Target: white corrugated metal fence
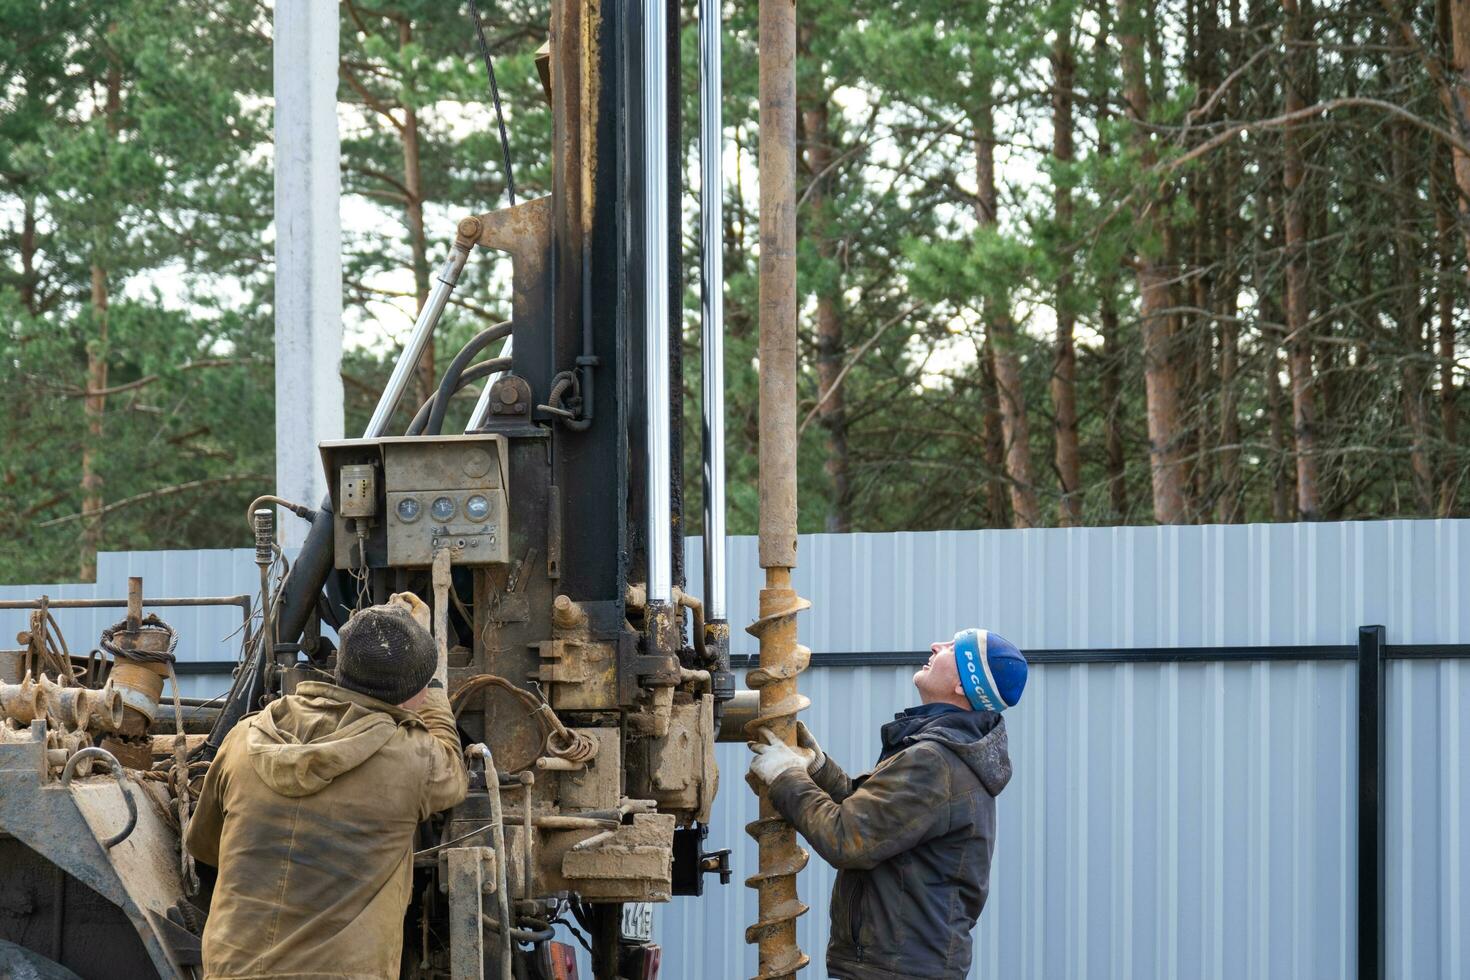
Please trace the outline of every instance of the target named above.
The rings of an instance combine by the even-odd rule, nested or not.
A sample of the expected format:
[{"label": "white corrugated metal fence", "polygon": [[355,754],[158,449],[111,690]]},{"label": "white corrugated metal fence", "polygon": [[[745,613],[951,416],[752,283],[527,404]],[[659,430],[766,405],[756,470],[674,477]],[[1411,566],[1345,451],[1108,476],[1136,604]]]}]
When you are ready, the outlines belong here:
[{"label": "white corrugated metal fence", "polygon": [[[1006,714],[1016,777],[999,801],[999,840],[988,905],[977,932],[973,978],[1318,978],[1355,976],[1357,951],[1356,665],[1340,659],[1266,662],[1060,663],[1035,666],[1023,703]],[[801,683],[814,701],[806,720],[828,751],[855,772],[876,756],[878,726],[912,701],[907,666],[820,666],[823,655],[915,653],[964,626],[981,624],[1032,650],[1134,650],[1149,648],[1352,646],[1362,625],[1383,624],[1389,645],[1470,644],[1470,523],[1459,521],[825,535],[802,537],[795,587],[814,602],[800,629],[818,662]],[[1387,976],[1470,978],[1464,926],[1470,907],[1470,852],[1463,827],[1469,811],[1470,661],[1462,659],[1391,660],[1387,670]],[[722,788],[708,846],[732,848],[736,882],[658,910],[655,927],[667,978],[740,978],[752,973],[755,957],[742,932],[755,916],[754,893],[740,883],[753,867],[754,845],[741,830],[756,810],[743,778],[748,753],[736,745],[721,747]],[[249,551],[102,555],[98,586],[0,587],[0,598],[123,594],[127,574],[143,574],[148,595],[248,594],[256,581]],[[235,658],[237,609],[170,611],[182,634],[181,659],[215,661]],[[741,628],[753,619],[761,579],[752,538],[730,539],[730,599],[737,654],[755,651]],[[799,886],[812,911],[801,920],[800,939],[820,977],[832,873],[814,857]],[[75,648],[118,617],[110,612],[56,614]],[[227,677],[190,677],[186,694],[219,690]],[[690,591],[698,595],[698,540],[689,541]],[[0,614],[0,634],[24,627],[25,613]]]}]

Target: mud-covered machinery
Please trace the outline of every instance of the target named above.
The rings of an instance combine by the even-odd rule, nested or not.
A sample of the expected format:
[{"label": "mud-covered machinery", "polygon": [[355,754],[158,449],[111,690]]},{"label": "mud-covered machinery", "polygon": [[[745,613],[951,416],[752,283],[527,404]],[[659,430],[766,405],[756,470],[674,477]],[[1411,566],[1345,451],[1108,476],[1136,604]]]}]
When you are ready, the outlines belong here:
[{"label": "mud-covered machinery", "polygon": [[[705,334],[706,584],[709,607],[685,592],[683,560],[681,297],[678,162],[678,6],[556,0],[541,75],[553,107],[553,194],[458,221],[450,251],[364,436],[319,447],[331,496],[313,507],[279,501],[312,526],[285,574],[268,507],[252,508],[263,597],[228,695],[213,704],[155,712],[166,731],[208,726],[208,735],[105,754],[96,746],[85,759],[34,710],[34,724],[10,723],[8,739],[27,748],[0,769],[0,834],[27,824],[27,858],[116,905],[110,943],[135,930],[130,970],[192,976],[211,882],[194,887],[178,842],[190,795],[225,737],[244,715],[309,678],[330,677],[335,652],[331,637],[356,609],[410,590],[432,605],[435,637],[449,652],[449,691],[473,773],[469,798],[421,827],[415,845],[414,899],[404,924],[404,977],[504,976],[514,950],[515,976],[538,976],[553,918],[578,925],[590,941],[597,977],[639,970],[619,941],[621,905],[701,892],[705,873],[728,873],[725,855],[702,850],[717,781],[713,750],[724,709],[734,694],[723,596],[723,477],[717,259],[707,264]],[[486,328],[450,361],[436,390],[401,433],[389,428],[465,263],[478,253],[509,272],[511,320]],[[443,432],[454,393],[478,381],[482,391],[464,432]],[[87,840],[75,840],[75,822],[36,829],[40,804],[19,799],[20,792],[85,820]],[[115,681],[82,695],[100,730],[120,695]],[[53,913],[45,902],[8,902],[0,880],[0,912],[25,921]],[[13,940],[60,964],[68,961],[64,926],[56,926],[53,948]],[[107,847],[121,808],[136,812],[126,841]],[[72,778],[72,760],[99,766],[93,778]]]}]

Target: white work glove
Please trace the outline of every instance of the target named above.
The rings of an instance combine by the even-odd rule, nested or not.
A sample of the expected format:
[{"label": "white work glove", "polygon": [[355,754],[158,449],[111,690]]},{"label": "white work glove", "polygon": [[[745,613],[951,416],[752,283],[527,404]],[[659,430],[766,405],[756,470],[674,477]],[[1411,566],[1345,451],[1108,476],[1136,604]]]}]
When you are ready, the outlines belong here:
[{"label": "white work glove", "polygon": [[751,745],[754,755],[751,762],[750,771],[755,777],[768,785],[783,772],[793,769],[806,769],[811,761],[811,753],[802,751],[783,742],[768,729],[762,728],[760,732],[766,743],[755,742]]},{"label": "white work glove", "polygon": [[797,743],[799,748],[812,753],[812,759],[808,766],[808,772],[815,773],[826,763],[826,756],[820,745],[805,724],[798,720],[796,724],[797,730]]},{"label": "white work glove", "polygon": [[393,593],[389,598],[388,604],[401,606],[407,609],[417,623],[427,632],[431,632],[431,611],[430,606],[412,592]]}]

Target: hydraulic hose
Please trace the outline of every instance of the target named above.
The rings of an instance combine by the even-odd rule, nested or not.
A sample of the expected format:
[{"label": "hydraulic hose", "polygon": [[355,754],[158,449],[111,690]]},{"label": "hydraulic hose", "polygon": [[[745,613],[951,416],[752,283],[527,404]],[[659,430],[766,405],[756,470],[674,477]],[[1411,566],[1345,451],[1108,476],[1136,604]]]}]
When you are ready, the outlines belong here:
[{"label": "hydraulic hose", "polygon": [[491,342],[510,336],[513,329],[513,321],[504,321],[480,332],[463,347],[447,368],[441,381],[425,432],[431,435],[440,434],[449,399],[458,387],[460,377],[476,355]]},{"label": "hydraulic hose", "polygon": [[[512,361],[511,357],[499,357],[477,363],[462,372],[454,393],[475,382],[497,373],[507,370],[511,367]],[[420,435],[425,432],[431,413],[439,398],[438,390],[420,406],[405,433],[408,436]]]},{"label": "hydraulic hose", "polygon": [[[321,502],[304,543],[281,588],[274,629],[279,643],[294,643],[299,640],[333,565],[333,536],[334,510],[329,496]],[[202,749],[203,759],[212,760],[229,732],[245,714],[255,709],[265,689],[266,668],[274,651],[263,635],[254,650],[249,651],[221,708],[220,714]]]}]

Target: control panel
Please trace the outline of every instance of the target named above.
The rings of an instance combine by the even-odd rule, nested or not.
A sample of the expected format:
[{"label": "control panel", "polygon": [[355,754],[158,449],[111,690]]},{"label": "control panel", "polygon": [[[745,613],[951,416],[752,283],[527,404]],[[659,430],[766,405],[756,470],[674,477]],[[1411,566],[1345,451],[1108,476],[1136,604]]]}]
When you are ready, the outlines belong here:
[{"label": "control panel", "polygon": [[434,552],[443,547],[454,548],[456,564],[505,562],[507,557],[505,493],[499,489],[485,488],[454,490],[432,488],[427,490],[392,491],[387,495],[388,556],[390,565],[412,565],[431,564]]},{"label": "control panel", "polygon": [[337,512],[344,518],[372,518],[377,512],[376,488],[377,482],[377,468],[370,464],[351,464],[343,466],[340,472],[339,494],[340,504]]},{"label": "control panel", "polygon": [[430,565],[437,550],[451,549],[456,565],[486,565],[509,561],[509,515],[508,448],[503,434],[477,435],[391,438],[323,443],[320,450],[333,493],[335,516],[335,563],[338,568],[355,569],[367,566],[409,567]]}]

